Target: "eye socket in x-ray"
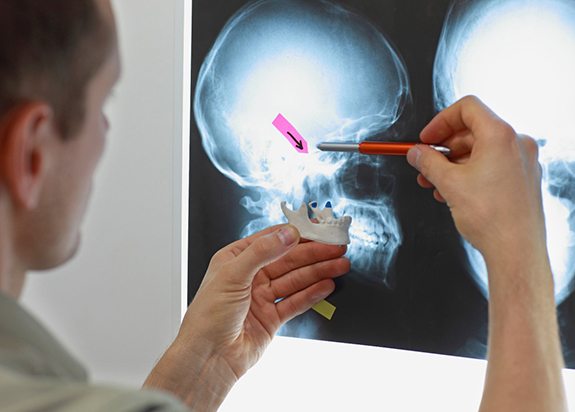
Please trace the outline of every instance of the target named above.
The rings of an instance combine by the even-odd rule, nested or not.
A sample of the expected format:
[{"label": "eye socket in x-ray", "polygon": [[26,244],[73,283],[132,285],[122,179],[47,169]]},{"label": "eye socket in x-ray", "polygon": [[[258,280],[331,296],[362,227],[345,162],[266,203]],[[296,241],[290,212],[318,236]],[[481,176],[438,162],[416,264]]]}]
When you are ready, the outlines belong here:
[{"label": "eye socket in x-ray", "polygon": [[[575,142],[570,135],[569,115],[575,108],[575,1],[493,0],[421,2],[420,7],[411,7],[400,0],[364,1],[299,0],[219,1],[197,0],[193,6],[194,127],[191,140],[190,269],[191,298],[201,279],[197,267],[206,268],[210,255],[227,242],[284,221],[279,202],[286,200],[292,209],[309,200],[332,201],[337,215],[352,215],[350,255],[353,273],[337,281],[337,290],[328,300],[338,308],[331,322],[310,311],[289,323],[280,333],[287,335],[478,357],[485,357],[487,280],[483,258],[457,235],[446,207],[435,202],[415,184],[415,172],[401,159],[320,152],[312,149],[321,141],[402,140],[414,141],[422,127],[438,111],[467,94],[476,94],[519,131],[539,138],[544,175],[543,189],[550,252],[563,322],[562,332],[567,363],[574,367],[575,331],[571,323],[575,266],[573,246],[573,163],[575,159]],[[286,117],[309,143],[310,151],[306,156],[294,150],[271,124],[278,114]],[[218,183],[219,191],[204,183],[206,178]]]}]

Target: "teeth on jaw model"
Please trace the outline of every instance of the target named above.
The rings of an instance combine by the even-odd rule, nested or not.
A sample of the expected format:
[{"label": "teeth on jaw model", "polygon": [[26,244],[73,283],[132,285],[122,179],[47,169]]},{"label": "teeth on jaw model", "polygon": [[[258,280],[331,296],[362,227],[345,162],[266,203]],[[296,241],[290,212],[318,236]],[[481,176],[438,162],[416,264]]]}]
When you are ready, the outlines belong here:
[{"label": "teeth on jaw model", "polygon": [[349,230],[352,219],[350,216],[343,216],[338,219],[333,214],[331,202],[327,202],[324,209],[320,210],[317,202],[310,202],[309,207],[311,211],[311,221],[308,212],[308,207],[304,202],[296,212],[287,207],[285,200],[281,204],[281,208],[289,223],[297,228],[302,238],[328,244],[343,245],[350,243]]}]

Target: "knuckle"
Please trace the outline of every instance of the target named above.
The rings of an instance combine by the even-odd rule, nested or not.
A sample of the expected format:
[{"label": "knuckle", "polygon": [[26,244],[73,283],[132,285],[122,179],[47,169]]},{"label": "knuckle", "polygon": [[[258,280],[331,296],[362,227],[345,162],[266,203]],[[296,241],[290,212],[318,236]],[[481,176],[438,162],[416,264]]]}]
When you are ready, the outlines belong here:
[{"label": "knuckle", "polygon": [[520,141],[523,146],[524,149],[530,158],[537,158],[539,153],[539,147],[536,140],[529,136],[523,135],[522,134]]},{"label": "knuckle", "polygon": [[419,160],[419,170],[423,177],[429,180],[430,174],[432,171],[432,161],[431,157],[426,155],[427,154],[422,153]]},{"label": "knuckle", "polygon": [[426,179],[431,187],[437,188],[438,186],[443,187],[447,179],[446,176],[448,173],[448,168],[443,165],[439,167],[441,165],[435,163],[434,155],[432,154],[429,156],[422,156],[421,169],[421,173]]},{"label": "knuckle", "polygon": [[274,249],[275,244],[274,240],[277,238],[274,236],[267,236],[257,240],[257,241],[253,243],[251,247],[253,253],[257,256],[266,256],[270,254]]},{"label": "knuckle", "polygon": [[[302,288],[302,286],[300,282],[299,283],[297,277],[293,276],[291,277],[290,277],[288,282],[289,286],[289,290],[293,292],[291,294],[299,292]],[[305,271],[300,271],[300,275],[301,274],[305,276],[306,275]]]},{"label": "knuckle", "polygon": [[269,249],[269,246],[267,241],[266,243],[266,239],[259,239],[259,240],[253,243],[252,246],[252,250],[255,255],[263,255],[267,253]]},{"label": "knuckle", "polygon": [[348,258],[344,258],[344,262],[342,271],[343,273],[344,274],[350,272],[351,268],[351,260]]},{"label": "knuckle", "polygon": [[319,262],[323,260],[325,260],[324,259],[326,255],[326,249],[325,245],[314,242],[309,245],[311,246],[310,247],[308,253],[306,257],[308,262],[313,263]]},{"label": "knuckle", "polygon": [[517,139],[517,135],[515,131],[512,126],[503,120],[499,120],[494,127],[494,132],[496,136],[500,139],[505,141],[509,143],[513,142]]},{"label": "knuckle", "polygon": [[222,254],[223,254],[222,250],[218,250],[212,257],[210,260],[209,265],[217,265],[222,259]]},{"label": "knuckle", "polygon": [[461,100],[462,103],[470,105],[475,105],[479,103],[482,103],[480,99],[477,96],[473,95],[465,95]]},{"label": "knuckle", "polygon": [[287,254],[284,256],[283,256],[282,260],[287,267],[297,267],[298,265],[298,263],[296,259],[295,258],[294,251],[291,251],[293,252]]}]

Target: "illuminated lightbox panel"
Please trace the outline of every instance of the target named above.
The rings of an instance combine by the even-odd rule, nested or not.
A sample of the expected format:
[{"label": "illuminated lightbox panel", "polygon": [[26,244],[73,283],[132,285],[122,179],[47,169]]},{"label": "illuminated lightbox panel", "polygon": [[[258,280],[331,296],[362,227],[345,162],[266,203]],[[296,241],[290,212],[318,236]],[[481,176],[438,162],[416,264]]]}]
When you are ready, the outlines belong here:
[{"label": "illuminated lightbox panel", "polygon": [[[487,291],[485,265],[480,255],[457,234],[448,209],[415,183],[416,174],[402,157],[382,157],[318,152],[314,147],[321,141],[339,142],[369,140],[413,141],[435,113],[467,94],[476,94],[520,132],[532,135],[540,142],[540,159],[544,169],[543,196],[566,366],[575,369],[575,266],[573,210],[575,206],[575,0],[474,0],[468,1],[444,0],[409,2],[402,0],[351,0],[334,2],[314,0],[194,0],[193,5],[192,89],[193,107],[191,139],[190,201],[189,300],[193,298],[213,253],[234,240],[284,220],[279,204],[284,199],[293,208],[310,201],[333,202],[335,214],[352,215],[350,256],[353,272],[338,280],[336,292],[326,300],[336,308],[331,321],[312,310],[288,323],[279,333],[285,336],[485,359],[487,335]],[[309,144],[308,154],[300,153],[272,123],[280,113]]]}]

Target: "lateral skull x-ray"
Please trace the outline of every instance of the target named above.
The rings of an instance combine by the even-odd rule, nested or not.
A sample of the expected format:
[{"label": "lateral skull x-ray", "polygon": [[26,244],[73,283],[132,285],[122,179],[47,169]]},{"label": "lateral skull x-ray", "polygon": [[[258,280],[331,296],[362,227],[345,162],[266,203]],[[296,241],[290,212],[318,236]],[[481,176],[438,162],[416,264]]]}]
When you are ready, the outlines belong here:
[{"label": "lateral skull x-ray", "polygon": [[306,157],[290,149],[272,126],[272,120],[280,113],[292,122],[313,147],[321,141],[359,141],[387,130],[395,123],[409,100],[409,86],[404,65],[383,34],[362,18],[331,2],[267,0],[251,4],[234,16],[222,31],[204,64],[197,85],[194,109],[206,152],[216,167],[224,174],[243,187],[257,189],[257,201],[248,195],[242,199],[242,204],[254,217],[241,233],[247,235],[281,221],[280,201],[285,200],[298,207],[301,202],[312,198],[332,200],[336,213],[353,215],[354,222],[351,231],[352,243],[348,252],[360,272],[384,277],[402,239],[390,200],[375,188],[367,195],[354,193],[355,184],[345,177],[357,167],[357,161],[377,174],[384,162],[376,158],[359,159],[340,154],[322,153],[316,150]]},{"label": "lateral skull x-ray", "polygon": [[[540,160],[545,167],[543,197],[546,216],[548,246],[555,282],[556,299],[559,303],[572,292],[575,269],[575,240],[569,217],[575,208],[572,185],[567,184],[575,171],[575,133],[571,124],[575,108],[575,2],[562,0],[542,1],[508,0],[486,0],[459,4],[451,9],[444,26],[435,63],[434,80],[436,107],[440,110],[467,94],[477,94],[497,113],[511,123],[516,129],[541,140]],[[473,266],[473,273],[484,293],[487,293],[487,276],[484,262],[480,254],[466,242],[465,247]]]},{"label": "lateral skull x-ray", "polygon": [[[431,2],[298,0],[220,1],[197,0],[193,6],[193,102],[195,123],[191,139],[190,204],[190,300],[194,295],[212,253],[231,240],[284,221],[279,202],[285,199],[292,208],[312,199],[332,201],[336,214],[353,216],[348,254],[352,262],[352,273],[337,281],[337,290],[328,300],[338,308],[331,322],[311,311],[291,321],[279,332],[284,335],[392,347],[482,358],[485,354],[487,279],[484,263],[479,253],[457,235],[447,209],[415,185],[415,173],[402,159],[314,151],[317,142],[377,140],[415,141],[419,131],[436,112],[468,94],[476,94],[518,130],[539,139],[544,170],[543,189],[549,249],[553,268],[565,358],[569,367],[575,367],[575,289],[574,208],[575,136],[571,136],[570,120],[575,110],[575,0],[444,0]],[[279,113],[286,117],[310,145],[309,155],[295,151],[271,123]]]}]

